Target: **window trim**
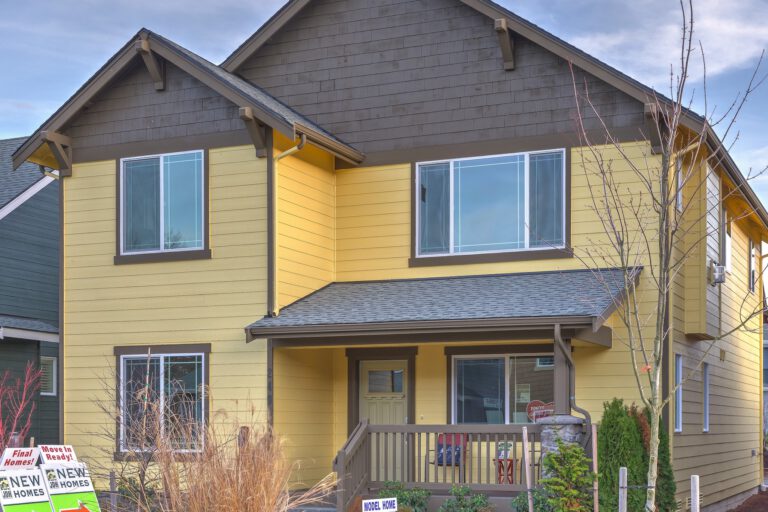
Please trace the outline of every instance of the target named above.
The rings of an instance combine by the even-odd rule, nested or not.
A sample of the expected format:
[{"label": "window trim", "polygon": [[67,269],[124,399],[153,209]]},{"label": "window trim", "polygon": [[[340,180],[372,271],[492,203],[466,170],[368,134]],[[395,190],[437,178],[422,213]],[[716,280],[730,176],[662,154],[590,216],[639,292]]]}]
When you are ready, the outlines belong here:
[{"label": "window trim", "polygon": [[680,354],[674,354],[675,362],[675,375],[674,380],[676,389],[675,392],[675,402],[674,433],[681,433],[683,429],[683,392],[682,383],[683,361],[683,356]]},{"label": "window trim", "polygon": [[58,357],[54,356],[40,356],[40,367],[42,372],[42,360],[50,360],[52,364],[51,363],[52,373],[51,379],[52,385],[52,392],[44,392],[41,384],[40,396],[49,397],[54,397],[58,396]]},{"label": "window trim", "polygon": [[[123,410],[124,395],[122,378],[123,372],[123,359],[133,357],[137,358],[146,357],[149,352],[151,357],[160,356],[202,356],[202,374],[203,400],[202,421],[205,426],[210,416],[210,400],[208,390],[210,386],[210,365],[211,343],[206,343],[196,344],[155,345],[117,346],[113,349],[116,363],[115,398],[118,413]],[[138,450],[126,450],[123,445],[124,435],[124,426],[119,413],[115,423],[115,444],[114,461],[127,461],[141,454]],[[199,453],[200,450],[178,450],[179,455]]]},{"label": "window trim", "polygon": [[755,244],[752,238],[748,236],[747,272],[748,286],[749,293],[755,294],[757,287],[757,277],[756,273],[757,261],[757,244]]},{"label": "window trim", "polygon": [[471,354],[455,354],[449,355],[450,375],[450,398],[451,402],[450,415],[450,425],[462,425],[457,422],[457,408],[458,386],[457,377],[458,373],[457,368],[457,360],[494,360],[503,359],[504,363],[504,421],[503,425],[527,425],[531,423],[519,424],[510,423],[510,395],[509,391],[510,379],[510,361],[512,357],[536,357],[538,363],[538,357],[549,357],[554,356],[553,352],[542,351],[542,352],[530,352],[517,353],[513,352],[492,354],[483,353]]},{"label": "window trim", "polygon": [[684,163],[681,157],[676,158],[676,173],[675,184],[676,188],[675,195],[675,201],[676,209],[678,213],[682,213],[684,208],[683,197],[683,187],[684,183],[683,173]]},{"label": "window trim", "polygon": [[[411,167],[411,255],[408,266],[414,267],[476,263],[484,263],[538,259],[572,258],[574,254],[570,247],[570,221],[571,217],[570,206],[570,148],[560,147],[515,152],[414,162]],[[453,170],[455,162],[466,161],[488,158],[523,155],[525,159],[525,223],[526,227],[525,244],[529,243],[528,217],[529,213],[529,161],[531,155],[561,152],[563,160],[563,245],[555,247],[526,247],[522,249],[434,254],[419,255],[419,166],[448,162],[451,175],[450,184],[451,197],[450,202],[450,251],[454,251],[453,246]]]},{"label": "window trim", "polygon": [[724,204],[723,203],[721,212],[722,218],[722,261],[721,263],[724,267],[727,273],[732,273],[733,263],[733,248],[732,225],[732,220]]},{"label": "window trim", "polygon": [[[168,261],[179,261],[211,258],[210,239],[210,217],[209,213],[210,195],[209,150],[205,149],[190,149],[190,150],[126,157],[116,160],[116,244],[114,264],[150,263]],[[202,159],[202,213],[203,243],[201,248],[175,249],[162,249],[155,251],[123,252],[123,184],[124,162],[149,158],[160,158],[162,171],[162,157],[189,153],[201,153]],[[161,187],[161,206],[163,200]]]},{"label": "window trim", "polygon": [[710,431],[710,380],[709,363],[703,363],[702,370],[702,411],[703,419],[702,432],[707,433]]}]

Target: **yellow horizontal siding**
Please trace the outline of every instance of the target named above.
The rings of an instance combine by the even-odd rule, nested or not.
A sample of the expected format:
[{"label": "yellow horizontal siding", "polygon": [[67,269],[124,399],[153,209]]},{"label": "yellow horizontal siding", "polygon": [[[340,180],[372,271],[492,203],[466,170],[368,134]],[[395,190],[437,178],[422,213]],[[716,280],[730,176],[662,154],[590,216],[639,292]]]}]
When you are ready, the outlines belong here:
[{"label": "yellow horizontal siding", "polygon": [[87,460],[100,459],[103,463],[114,448],[100,433],[114,431],[112,421],[99,408],[99,402],[114,403],[115,361],[113,346],[155,344],[210,343],[210,408],[212,415],[224,410],[231,417],[249,418],[252,408],[263,422],[266,418],[266,354],[263,340],[246,345],[243,327],[266,312],[266,160],[256,160],[252,146],[212,149],[209,153],[211,260],[125,265],[115,265],[115,161],[107,161],[79,164],[74,167],[72,176],[62,181],[64,192],[64,376],[64,414],[65,442],[78,446],[78,454]]}]

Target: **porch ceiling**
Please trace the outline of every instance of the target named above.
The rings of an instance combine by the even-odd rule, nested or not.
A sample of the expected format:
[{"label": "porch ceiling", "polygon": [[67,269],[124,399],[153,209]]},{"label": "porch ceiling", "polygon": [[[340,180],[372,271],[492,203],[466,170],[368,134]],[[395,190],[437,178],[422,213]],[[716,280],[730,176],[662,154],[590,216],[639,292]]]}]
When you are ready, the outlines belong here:
[{"label": "porch ceiling", "polygon": [[[623,299],[626,290],[624,271],[620,269],[602,269],[598,271],[579,270],[399,280],[332,283],[282,309],[278,317],[265,317],[246,327],[247,339],[299,340],[339,338],[341,344],[351,337],[407,336],[410,340],[414,337],[455,333],[485,333],[486,337],[500,338],[511,332],[550,333],[557,323],[572,334],[594,334],[605,331],[603,323]],[[584,336],[589,341],[610,347],[610,340],[603,336]],[[630,270],[631,282],[635,281],[642,269],[638,267]]]}]

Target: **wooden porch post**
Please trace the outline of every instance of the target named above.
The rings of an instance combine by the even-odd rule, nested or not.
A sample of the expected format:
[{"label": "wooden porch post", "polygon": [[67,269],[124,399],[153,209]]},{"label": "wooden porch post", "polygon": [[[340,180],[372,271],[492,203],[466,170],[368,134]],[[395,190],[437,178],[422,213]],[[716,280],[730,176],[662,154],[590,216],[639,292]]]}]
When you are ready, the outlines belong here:
[{"label": "wooden porch post", "polygon": [[[570,400],[570,373],[567,358],[555,341],[554,346],[554,393],[555,415],[571,415]],[[570,339],[563,340],[566,350],[571,350],[571,343]]]}]

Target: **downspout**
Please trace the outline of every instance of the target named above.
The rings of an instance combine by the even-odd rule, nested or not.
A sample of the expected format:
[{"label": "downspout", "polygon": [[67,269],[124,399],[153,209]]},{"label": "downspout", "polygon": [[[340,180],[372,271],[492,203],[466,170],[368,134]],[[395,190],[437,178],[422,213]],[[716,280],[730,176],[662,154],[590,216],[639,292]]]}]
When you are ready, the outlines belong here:
[{"label": "downspout", "polygon": [[[569,370],[569,388],[570,386],[569,400],[571,408],[577,412],[583,415],[588,425],[591,424],[591,416],[588,411],[578,406],[575,400],[575,367],[570,350],[567,349],[561,335],[561,324],[555,324],[554,334],[555,342],[568,362]],[[591,434],[587,433],[587,438]]]},{"label": "downspout", "polygon": [[273,279],[272,288],[271,307],[268,315],[272,317],[277,317],[280,311],[278,285],[279,281],[278,276],[279,247],[278,242],[278,215],[279,209],[278,205],[279,169],[278,163],[282,159],[300,151],[306,145],[306,135],[301,133],[299,143],[273,158],[274,165],[273,165],[272,188],[271,192],[273,200],[272,206],[273,210],[271,231],[272,236],[269,242],[272,246],[272,273]]}]

